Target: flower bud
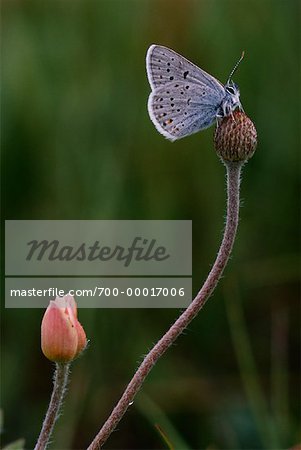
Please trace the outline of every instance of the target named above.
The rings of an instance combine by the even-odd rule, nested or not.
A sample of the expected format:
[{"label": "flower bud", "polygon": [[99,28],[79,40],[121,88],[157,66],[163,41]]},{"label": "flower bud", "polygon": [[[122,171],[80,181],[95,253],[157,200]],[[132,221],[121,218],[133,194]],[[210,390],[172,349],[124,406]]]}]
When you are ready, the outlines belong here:
[{"label": "flower bud", "polygon": [[53,301],[51,301],[45,312],[41,326],[41,345],[43,353],[49,360],[57,362],[69,362],[79,355],[84,349],[87,343],[86,335],[84,330],[77,318],[77,307],[74,299],[70,294],[63,297],[58,297]]},{"label": "flower bud", "polygon": [[244,112],[236,110],[232,115],[223,118],[218,124],[215,132],[214,141],[216,152],[224,162],[246,162],[254,154],[257,144],[257,134],[256,129],[252,121],[248,118]]}]

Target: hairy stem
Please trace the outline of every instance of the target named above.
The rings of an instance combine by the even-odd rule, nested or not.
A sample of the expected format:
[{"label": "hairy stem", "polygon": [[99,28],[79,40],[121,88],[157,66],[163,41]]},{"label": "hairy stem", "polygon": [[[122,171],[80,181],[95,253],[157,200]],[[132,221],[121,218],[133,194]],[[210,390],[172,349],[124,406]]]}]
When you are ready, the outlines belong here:
[{"label": "hairy stem", "polygon": [[123,416],[139,390],[146,377],[159,359],[189,324],[198,313],[214,290],[221,276],[229,258],[235,238],[237,229],[239,212],[239,198],[240,176],[242,164],[241,162],[226,163],[227,173],[227,211],[226,224],[222,241],[219,251],[214,264],[204,284],[188,308],[184,311],[146,356],[134,375],[111,414],[88,448],[88,450],[95,450],[99,448],[104,444]]},{"label": "hairy stem", "polygon": [[56,363],[56,368],[54,376],[53,389],[49,405],[42,427],[37,443],[34,450],[44,450],[47,446],[49,442],[54,426],[58,416],[65,392],[69,374],[69,363]]}]

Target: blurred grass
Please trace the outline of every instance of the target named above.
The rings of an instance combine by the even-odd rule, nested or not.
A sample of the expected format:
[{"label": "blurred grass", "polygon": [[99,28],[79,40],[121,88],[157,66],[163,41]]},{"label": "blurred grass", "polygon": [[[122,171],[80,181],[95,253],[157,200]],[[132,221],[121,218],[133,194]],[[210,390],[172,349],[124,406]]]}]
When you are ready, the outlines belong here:
[{"label": "blurred grass", "polygon": [[241,301],[237,284],[231,277],[225,284],[225,300],[229,323],[229,327],[231,331],[233,344],[235,351],[245,391],[262,443],[263,448],[281,448],[276,427],[271,425],[271,419],[269,414],[266,400],[261,387],[258,372],[251,347],[241,305]]},{"label": "blurred grass", "polygon": [[157,431],[166,447],[170,450],[180,449],[185,450],[190,450],[190,448],[187,444],[179,434],[171,422],[166,414],[160,408],[157,404],[152,401],[150,397],[149,397],[144,394],[140,394],[138,402],[135,402],[136,407],[141,411],[143,416],[145,416]]},{"label": "blurred grass", "polygon": [[[245,168],[242,187],[243,204],[239,233],[233,257],[224,276],[240,280],[239,300],[243,305],[245,318],[261,388],[275,431],[279,431],[279,407],[287,402],[286,422],[289,432],[281,434],[281,445],[286,449],[300,440],[299,417],[299,364],[297,357],[300,342],[298,313],[299,275],[296,270],[299,253],[299,55],[299,5],[297,1],[267,0],[186,0],[36,1],[7,0],[2,2],[2,145],[4,150],[3,197],[6,219],[193,219],[193,283],[196,292],[205,277],[215,256],[224,222],[224,170],[213,151],[211,129],[171,145],[156,132],[148,117],[146,104],[150,89],[145,74],[145,53],[151,43],[170,46],[224,82],[243,48],[247,54],[234,79],[240,87],[243,106],[256,125],[259,137],[258,151]],[[183,440],[192,448],[265,448],[255,424],[261,415],[250,412],[250,398],[256,395],[256,387],[250,387],[249,398],[245,395],[235,351],[242,337],[231,335],[233,328],[223,301],[224,291],[220,286],[214,296],[186,333],[157,366],[146,381],[143,391],[167,416]],[[58,425],[52,448],[85,448],[118,398],[141,358],[177,315],[177,311],[124,310],[80,310],[80,318],[91,340],[90,349],[75,364],[64,413]],[[6,310],[2,312],[3,350],[2,402],[4,413],[3,444],[25,436],[27,449],[34,446],[49,395],[53,367],[40,355],[39,328],[43,311]],[[134,404],[108,442],[106,448],[164,448],[164,443]],[[278,362],[277,346],[271,350],[279,320],[287,321],[287,343]],[[227,292],[227,300],[235,301],[235,292]]]}]

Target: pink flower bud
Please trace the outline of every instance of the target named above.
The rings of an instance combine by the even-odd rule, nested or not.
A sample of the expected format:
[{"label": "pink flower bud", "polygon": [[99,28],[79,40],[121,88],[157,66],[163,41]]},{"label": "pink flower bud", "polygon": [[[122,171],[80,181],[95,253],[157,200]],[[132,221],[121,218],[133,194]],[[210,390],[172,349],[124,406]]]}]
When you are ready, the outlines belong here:
[{"label": "pink flower bud", "polygon": [[83,351],[86,346],[87,342],[85,331],[77,319],[77,307],[74,299],[70,294],[63,297],[57,297],[54,301],[50,301],[49,305],[45,312],[41,326],[41,345],[43,353],[49,360],[57,362],[69,362],[79,355]]}]

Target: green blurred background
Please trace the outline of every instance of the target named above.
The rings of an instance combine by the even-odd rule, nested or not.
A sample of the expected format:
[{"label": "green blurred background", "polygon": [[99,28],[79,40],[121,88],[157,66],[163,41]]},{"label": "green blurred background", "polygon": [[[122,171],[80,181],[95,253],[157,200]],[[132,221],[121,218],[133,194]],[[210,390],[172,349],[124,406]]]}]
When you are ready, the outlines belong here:
[{"label": "green blurred background", "polygon": [[[193,219],[193,288],[196,293],[214,260],[224,224],[225,204],[224,169],[213,150],[211,129],[172,144],[158,134],[148,117],[146,105],[150,89],[145,74],[145,55],[149,44],[157,43],[171,47],[224,82],[244,48],[246,56],[234,78],[240,87],[243,106],[256,125],[259,138],[258,151],[244,169],[242,188],[243,203],[238,237],[225,276],[205,308],[152,371],[132,406],[105,446],[114,449],[167,449],[154,424],[159,424],[176,449],[282,449],[294,446],[300,441],[299,416],[299,305],[298,276],[299,160],[298,156],[299,98],[299,6],[295,0],[194,0],[28,1],[5,0],[2,4],[2,142],[4,150],[4,199],[6,219]],[[89,350],[74,364],[63,416],[58,423],[51,449],[81,449],[87,446],[119,397],[141,359],[177,316],[177,310],[124,310],[80,310],[80,318],[90,340]],[[2,371],[3,445],[24,436],[27,449],[34,448],[50,393],[53,367],[42,355],[40,349],[40,324],[43,310],[7,310],[2,311]]]}]

